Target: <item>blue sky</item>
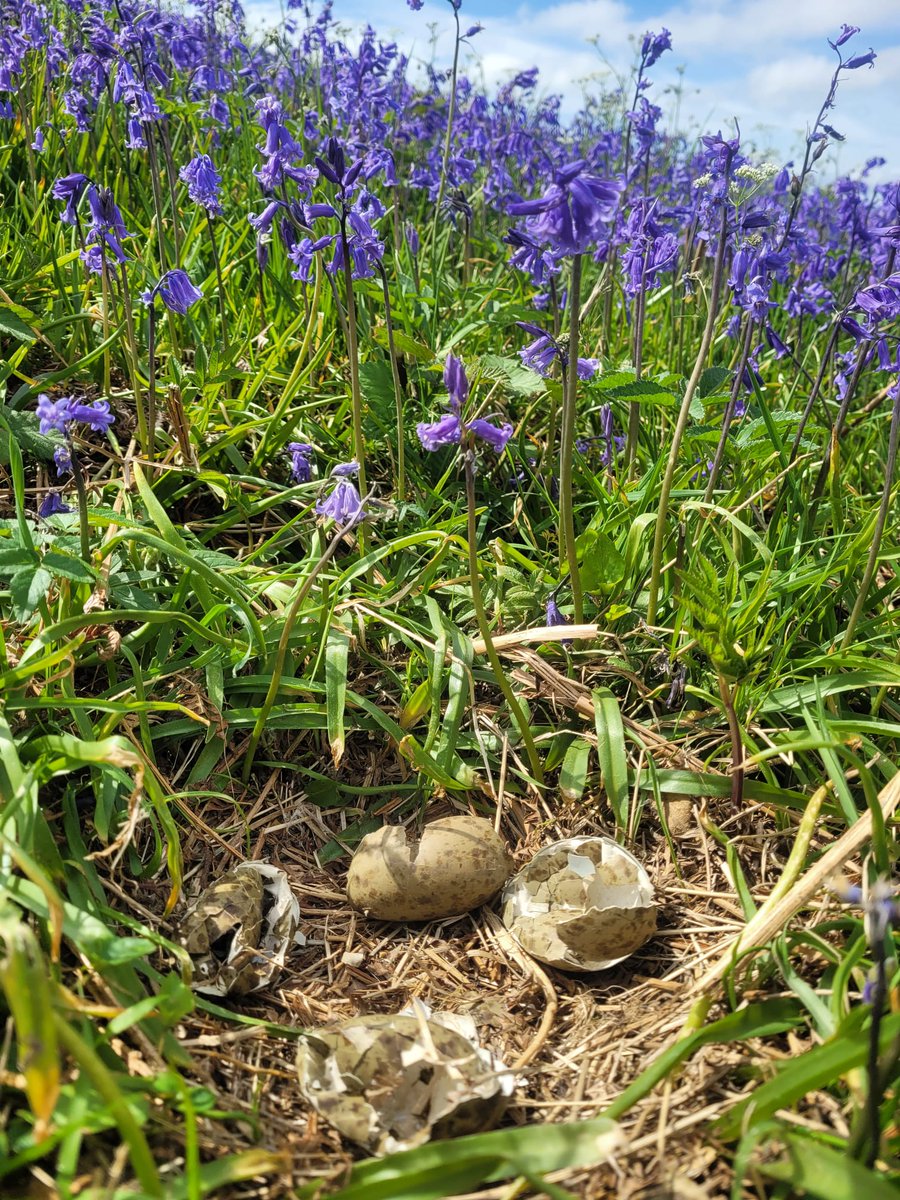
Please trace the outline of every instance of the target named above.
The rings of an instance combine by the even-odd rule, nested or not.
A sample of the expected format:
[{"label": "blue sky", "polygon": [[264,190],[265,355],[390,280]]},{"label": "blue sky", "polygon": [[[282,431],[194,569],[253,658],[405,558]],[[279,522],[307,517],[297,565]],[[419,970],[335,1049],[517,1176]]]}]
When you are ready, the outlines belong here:
[{"label": "blue sky", "polygon": [[[860,54],[872,46],[878,54],[874,68],[845,73],[829,123],[846,135],[845,143],[831,150],[820,166],[823,176],[860,169],[868,159],[880,154],[889,161],[876,177],[900,178],[900,0],[461,0],[464,24],[482,23],[485,30],[474,39],[463,68],[494,86],[522,68],[538,65],[543,89],[563,94],[565,111],[577,109],[583,89],[611,79],[613,72],[627,73],[634,56],[634,41],[648,29],[670,28],[674,48],[651,71],[654,87],[650,95],[671,117],[676,103],[672,89],[681,82],[680,122],[703,131],[733,128],[733,120],[777,162],[802,156],[805,132],[823,101],[836,59],[825,39],[837,36],[842,22],[850,20],[862,29],[846,49]],[[336,19],[354,28],[371,21],[378,33],[419,58],[431,57],[431,28],[436,31],[436,56],[445,61],[452,52],[452,18],[447,0],[426,0],[421,12],[411,12],[403,0],[333,0]],[[245,0],[250,22],[278,22],[279,6],[275,0]]]}]

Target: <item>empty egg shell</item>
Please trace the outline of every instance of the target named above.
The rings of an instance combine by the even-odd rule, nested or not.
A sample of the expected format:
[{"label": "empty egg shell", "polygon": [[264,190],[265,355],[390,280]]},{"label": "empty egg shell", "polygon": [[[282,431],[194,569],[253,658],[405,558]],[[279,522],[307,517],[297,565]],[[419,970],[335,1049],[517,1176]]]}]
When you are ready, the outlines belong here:
[{"label": "empty egg shell", "polygon": [[488,820],[463,814],[438,819],[424,828],[420,841],[410,840],[404,827],[389,825],[362,838],[348,869],[347,890],[351,904],[370,917],[396,921],[422,921],[462,914],[488,901],[509,878],[513,864],[505,845]]},{"label": "empty egg shell", "polygon": [[193,961],[194,975],[191,986],[196,991],[215,996],[240,996],[267,986],[284,966],[287,953],[297,933],[299,906],[284,871],[263,862],[245,862],[220,877],[197,898],[183,918],[178,936]]},{"label": "empty egg shell", "polygon": [[540,850],[526,867],[508,882],[502,897],[502,921],[526,952],[541,962],[570,972],[598,971],[616,965],[640,947],[655,932],[657,912],[651,880],[638,860],[612,840],[602,837],[579,837],[556,842]]},{"label": "empty egg shell", "polygon": [[421,1004],[413,1014],[359,1017],[337,1027],[304,1033],[298,1045],[297,1066],[301,1094],[339,1133],[376,1155],[415,1147],[432,1138],[444,1138],[489,1129],[501,1116],[514,1087],[514,1077],[477,1043],[475,1027],[469,1019],[449,1014],[430,1014]]}]

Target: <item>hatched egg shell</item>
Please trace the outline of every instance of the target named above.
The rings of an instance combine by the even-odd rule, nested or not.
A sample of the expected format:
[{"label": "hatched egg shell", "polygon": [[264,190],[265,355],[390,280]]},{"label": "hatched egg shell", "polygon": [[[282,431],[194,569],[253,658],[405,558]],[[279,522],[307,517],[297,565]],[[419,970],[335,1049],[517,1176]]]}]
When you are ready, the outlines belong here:
[{"label": "hatched egg shell", "polygon": [[409,840],[404,826],[386,826],[362,838],[348,869],[347,890],[351,904],[372,918],[397,921],[422,921],[457,915],[487,902],[508,880],[513,865],[506,846],[489,821],[468,815],[455,815],[436,820],[425,827],[420,840]]},{"label": "hatched egg shell", "polygon": [[478,1044],[473,1025],[469,1030],[450,1014],[427,1014],[422,1008],[417,1015],[373,1016],[358,1017],[335,1028],[310,1031],[298,1043],[297,1066],[300,1090],[306,1100],[345,1137],[377,1155],[415,1147],[432,1138],[446,1138],[489,1129],[500,1119],[514,1088],[514,1076]]},{"label": "hatched egg shell", "polygon": [[650,877],[636,858],[609,838],[583,836],[554,843],[542,849],[507,885],[502,896],[502,920],[525,951],[540,962],[570,972],[588,972],[609,968],[624,960],[650,938],[656,929],[657,910]]}]

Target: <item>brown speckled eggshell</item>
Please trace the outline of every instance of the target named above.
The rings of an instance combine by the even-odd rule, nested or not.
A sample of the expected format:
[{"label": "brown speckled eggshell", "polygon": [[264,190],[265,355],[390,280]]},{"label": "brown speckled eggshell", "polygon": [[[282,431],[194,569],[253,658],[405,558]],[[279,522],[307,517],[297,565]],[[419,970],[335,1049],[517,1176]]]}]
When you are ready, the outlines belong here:
[{"label": "brown speckled eggshell", "polygon": [[420,841],[408,841],[406,831],[400,826],[387,826],[363,837],[348,869],[347,890],[350,903],[370,917],[395,921],[424,921],[464,913],[486,902],[503,886],[512,871],[512,862],[505,844],[486,819],[464,815],[456,815],[436,820],[425,827]]}]

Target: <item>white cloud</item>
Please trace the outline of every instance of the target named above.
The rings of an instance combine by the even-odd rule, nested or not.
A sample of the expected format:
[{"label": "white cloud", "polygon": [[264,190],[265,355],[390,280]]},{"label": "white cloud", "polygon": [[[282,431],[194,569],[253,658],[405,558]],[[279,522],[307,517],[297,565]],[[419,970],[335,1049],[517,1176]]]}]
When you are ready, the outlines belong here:
[{"label": "white cloud", "polygon": [[[650,94],[670,115],[675,105],[674,89],[680,89],[680,118],[690,125],[728,129],[736,117],[745,135],[754,135],[782,158],[802,158],[804,134],[824,99],[836,60],[825,39],[836,36],[851,6],[854,20],[863,30],[843,53],[860,53],[874,45],[878,55],[874,68],[844,73],[830,121],[848,140],[822,160],[821,169],[826,176],[837,158],[842,169],[852,170],[878,154],[889,159],[884,173],[900,177],[900,110],[895,83],[900,73],[900,5],[897,0],[838,0],[684,0],[676,4],[660,3],[656,16],[634,16],[625,0],[570,0],[548,5],[524,2],[513,15],[492,14],[490,0],[464,0],[464,23],[485,25],[462,60],[464,71],[494,87],[517,71],[537,64],[542,90],[562,93],[564,114],[572,114],[580,105],[584,81],[612,80],[611,72],[626,76],[634,60],[634,39],[648,29],[670,28],[674,47],[653,69],[654,88]],[[422,12],[412,12],[399,0],[392,0],[389,10],[373,8],[362,0],[335,0],[335,13],[342,23],[358,27],[371,20],[379,34],[422,61],[432,58],[431,27],[435,32],[437,61],[447,64],[453,49],[453,22],[445,0],[426,0]],[[249,20],[277,23],[281,16],[273,0],[246,0]]]}]

